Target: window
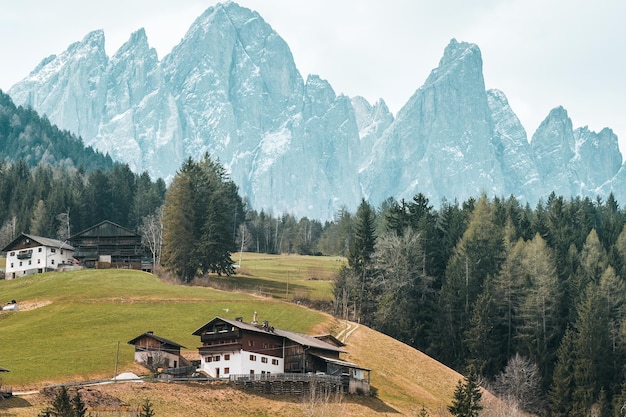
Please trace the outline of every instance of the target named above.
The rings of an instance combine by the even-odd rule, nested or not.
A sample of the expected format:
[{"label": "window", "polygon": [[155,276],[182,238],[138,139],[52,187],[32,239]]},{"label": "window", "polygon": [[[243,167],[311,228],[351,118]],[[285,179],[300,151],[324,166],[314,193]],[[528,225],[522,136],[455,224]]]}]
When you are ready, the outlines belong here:
[{"label": "window", "polygon": [[266,357],[262,357],[261,360],[262,363],[268,363],[268,358]]},{"label": "window", "polygon": [[39,254],[40,253],[42,252],[42,248],[40,246],[38,249]]},{"label": "window", "polygon": [[266,349],[268,348],[268,344],[267,343],[263,343],[263,348]]},{"label": "window", "polygon": [[250,375],[254,375],[254,370],[251,369],[250,371]]},{"label": "window", "polygon": [[230,360],[230,354],[224,354],[224,359],[225,361]]},{"label": "window", "polygon": [[15,252],[10,252],[10,256],[14,256],[15,254]]},{"label": "window", "polygon": [[61,248],[60,253],[62,256],[64,252]]},{"label": "window", "polygon": [[214,356],[213,360],[216,361],[214,362],[220,361],[220,356],[218,355],[219,356]]},{"label": "window", "polygon": [[37,262],[39,265],[41,263],[41,259],[38,259]]},{"label": "window", "polygon": [[254,345],[254,340],[248,340],[248,345],[249,347],[253,347]]},{"label": "window", "polygon": [[207,356],[206,358],[205,356],[205,362],[212,362],[212,358],[213,359],[211,356]]},{"label": "window", "polygon": [[229,367],[225,367],[224,370],[224,374],[229,374],[230,372]]},{"label": "window", "polygon": [[278,365],[279,363],[278,359],[272,359],[272,365]]},{"label": "window", "polygon": [[52,248],[51,251],[51,253],[56,253],[56,249]]},{"label": "window", "polygon": [[10,265],[12,269],[14,267],[14,263],[12,263]]},{"label": "window", "polygon": [[29,260],[28,263],[28,265],[31,265],[32,264],[32,260]]},{"label": "window", "polygon": [[20,261],[19,264],[20,268],[22,265],[22,261]]},{"label": "window", "polygon": [[55,260],[53,258],[51,261],[52,266],[53,265],[55,264]]},{"label": "window", "polygon": [[250,360],[252,361],[256,361],[256,355],[252,355],[252,353],[249,357]]}]

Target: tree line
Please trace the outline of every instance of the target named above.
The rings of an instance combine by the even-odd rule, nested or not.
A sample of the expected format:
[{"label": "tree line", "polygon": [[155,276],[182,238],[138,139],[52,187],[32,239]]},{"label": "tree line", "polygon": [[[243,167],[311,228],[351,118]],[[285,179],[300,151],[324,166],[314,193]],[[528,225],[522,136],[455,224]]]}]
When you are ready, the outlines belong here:
[{"label": "tree line", "polygon": [[377,210],[363,200],[353,219],[347,267],[337,275],[334,290],[336,315],[366,324],[424,351],[462,373],[472,368],[506,397],[520,390],[511,386],[512,374],[534,371],[532,394],[518,400],[526,411],[553,416],[585,416],[597,410],[602,415],[618,415],[626,402],[626,267],[626,214],[611,195],[606,200],[583,198],[566,199],[553,194],[534,208],[519,203],[515,198],[471,199],[463,203],[445,203],[438,209],[433,208],[425,196],[418,194],[410,201],[387,200]]},{"label": "tree line", "polygon": [[53,167],[47,164],[41,164],[31,169],[23,159],[12,163],[0,163],[0,247],[4,246],[22,232],[46,237],[63,239],[105,220],[109,220],[134,230],[141,224],[144,217],[152,213],[163,204],[166,190],[165,182],[160,179],[153,181],[147,173],[139,175],[131,172],[127,164],[116,164],[108,171],[97,169],[89,173],[85,172],[81,169]]}]

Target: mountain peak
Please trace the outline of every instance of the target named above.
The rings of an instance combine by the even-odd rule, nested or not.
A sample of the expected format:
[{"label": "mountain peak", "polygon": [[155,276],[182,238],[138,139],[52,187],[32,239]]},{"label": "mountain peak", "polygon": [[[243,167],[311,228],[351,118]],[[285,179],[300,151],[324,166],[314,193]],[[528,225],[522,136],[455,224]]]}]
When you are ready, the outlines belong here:
[{"label": "mountain peak", "polygon": [[[575,132],[564,107],[554,108],[528,144],[527,134],[501,90],[485,91],[481,50],[474,44],[451,39],[438,65],[393,118],[383,99],[372,105],[363,98],[336,94],[330,82],[313,74],[303,81],[287,44],[258,13],[230,1],[210,7],[194,21],[180,43],[159,62],[155,49],[150,47],[144,29],[138,29],[110,60],[104,51],[104,31],[93,31],[61,54],[44,59],[29,77],[12,87],[9,93],[17,103],[29,105],[58,125],[81,136],[86,143],[130,165],[134,171],[145,171],[170,180],[184,159],[207,153],[221,161],[253,207],[329,220],[339,206],[354,209],[364,195],[375,205],[388,198],[410,198],[419,192],[436,201],[475,197],[484,192],[490,195],[514,194],[532,203],[554,189],[563,195],[597,190],[600,184],[608,184],[616,190],[625,190],[626,179],[607,182],[619,167],[621,159],[614,135],[608,129],[598,135],[585,129]],[[601,173],[597,165],[607,167]]]},{"label": "mountain peak", "polygon": [[104,51],[105,41],[105,37],[103,29],[99,29],[88,33],[82,40],[83,41],[73,43],[68,49],[68,51],[74,52],[80,49],[85,49],[85,48],[101,50]]}]

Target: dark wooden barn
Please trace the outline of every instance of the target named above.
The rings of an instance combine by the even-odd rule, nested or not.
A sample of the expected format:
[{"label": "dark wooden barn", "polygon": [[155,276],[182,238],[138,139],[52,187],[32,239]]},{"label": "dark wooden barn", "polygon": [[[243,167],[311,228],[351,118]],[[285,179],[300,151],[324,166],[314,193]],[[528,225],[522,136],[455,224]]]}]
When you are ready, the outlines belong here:
[{"label": "dark wooden barn", "polygon": [[142,243],[142,238],[140,234],[107,220],[80,232],[69,238],[75,250],[74,257],[82,265],[88,268],[117,268],[134,269],[152,271],[151,262]]}]

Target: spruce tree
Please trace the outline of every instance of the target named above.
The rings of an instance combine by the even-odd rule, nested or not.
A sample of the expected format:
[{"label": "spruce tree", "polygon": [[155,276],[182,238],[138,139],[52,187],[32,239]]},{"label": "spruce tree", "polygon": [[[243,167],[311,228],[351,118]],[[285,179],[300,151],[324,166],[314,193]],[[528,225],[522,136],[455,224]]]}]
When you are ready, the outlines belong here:
[{"label": "spruce tree", "polygon": [[62,417],[73,417],[73,409],[71,400],[68,392],[65,386],[62,386],[59,391],[53,402],[52,407],[52,415]]},{"label": "spruce tree", "polygon": [[470,369],[469,373],[465,378],[465,382],[463,383],[459,380],[454,392],[452,405],[448,406],[448,410],[453,416],[460,417],[478,417],[480,412],[484,408],[481,404],[482,394],[477,383],[477,377],[473,369]]},{"label": "spruce tree", "polygon": [[556,355],[557,361],[553,375],[553,379],[549,394],[551,416],[556,417],[568,417],[572,409],[572,397],[575,384],[574,375],[574,365],[576,352],[575,341],[575,332],[571,329],[567,329],[562,339]]},{"label": "spruce tree", "polygon": [[190,158],[185,162],[173,180],[167,193],[163,211],[164,245],[162,257],[164,265],[186,282],[190,282],[196,275],[211,272],[229,275],[234,273],[233,262],[230,255],[236,248],[235,241],[237,226],[244,221],[243,205],[235,184],[229,180],[220,164],[215,162],[206,154],[201,162],[197,162]]},{"label": "spruce tree", "polygon": [[372,256],[374,252],[376,240],[375,229],[376,229],[375,218],[375,213],[370,204],[363,199],[357,211],[355,218],[354,233],[354,238],[348,256],[348,264],[358,278],[360,285],[360,289],[357,289],[357,306],[359,313],[359,320],[367,324],[371,324],[374,316],[375,302],[376,295],[375,289],[371,284],[371,275]]},{"label": "spruce tree", "polygon": [[72,407],[73,413],[70,417],[83,417],[87,416],[87,409],[85,404],[79,392],[77,391],[71,401],[71,405]]},{"label": "spruce tree", "polygon": [[142,404],[140,414],[139,412],[138,417],[154,417],[155,415],[155,410],[154,412],[153,406],[150,400],[146,398]]}]

